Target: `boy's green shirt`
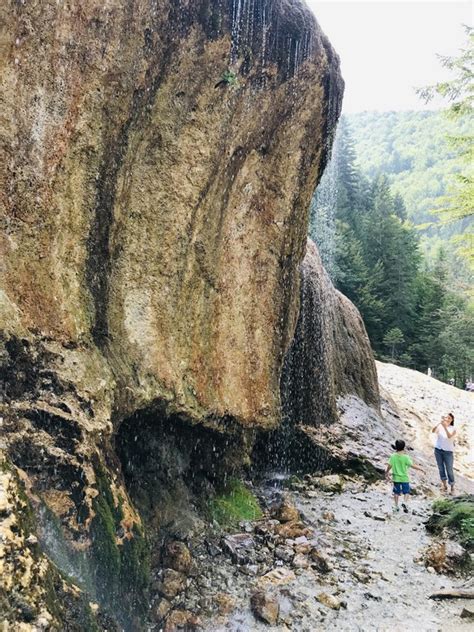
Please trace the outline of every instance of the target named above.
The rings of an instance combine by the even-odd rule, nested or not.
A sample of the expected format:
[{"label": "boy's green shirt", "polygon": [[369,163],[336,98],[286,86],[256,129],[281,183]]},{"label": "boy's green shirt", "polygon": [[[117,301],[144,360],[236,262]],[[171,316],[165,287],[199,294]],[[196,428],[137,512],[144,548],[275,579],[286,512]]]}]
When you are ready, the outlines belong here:
[{"label": "boy's green shirt", "polygon": [[395,453],[390,456],[389,463],[392,468],[392,474],[394,482],[409,482],[408,470],[412,465],[412,461],[408,455],[404,453]]}]

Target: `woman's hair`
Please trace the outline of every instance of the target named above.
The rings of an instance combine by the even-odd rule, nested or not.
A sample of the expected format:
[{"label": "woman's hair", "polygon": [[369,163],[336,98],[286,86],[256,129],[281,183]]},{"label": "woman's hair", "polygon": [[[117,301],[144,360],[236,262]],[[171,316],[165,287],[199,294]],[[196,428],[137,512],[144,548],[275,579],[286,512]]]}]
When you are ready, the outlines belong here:
[{"label": "woman's hair", "polygon": [[452,413],[448,413],[447,416],[450,417],[451,421],[450,425],[453,426],[454,424],[454,415]]},{"label": "woman's hair", "polygon": [[394,445],[391,447],[397,451],[401,451],[405,449],[405,445],[406,445],[404,440],[396,440]]}]

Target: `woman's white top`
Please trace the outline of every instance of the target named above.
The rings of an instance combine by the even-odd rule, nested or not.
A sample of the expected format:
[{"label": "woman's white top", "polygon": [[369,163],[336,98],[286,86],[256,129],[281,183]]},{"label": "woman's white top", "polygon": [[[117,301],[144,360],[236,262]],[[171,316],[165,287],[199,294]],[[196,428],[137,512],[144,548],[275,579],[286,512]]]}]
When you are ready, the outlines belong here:
[{"label": "woman's white top", "polygon": [[[440,425],[436,430],[437,436],[435,447],[442,450],[449,451],[454,451],[454,437],[448,438],[446,431],[444,427]],[[451,425],[450,432],[455,430]]]}]

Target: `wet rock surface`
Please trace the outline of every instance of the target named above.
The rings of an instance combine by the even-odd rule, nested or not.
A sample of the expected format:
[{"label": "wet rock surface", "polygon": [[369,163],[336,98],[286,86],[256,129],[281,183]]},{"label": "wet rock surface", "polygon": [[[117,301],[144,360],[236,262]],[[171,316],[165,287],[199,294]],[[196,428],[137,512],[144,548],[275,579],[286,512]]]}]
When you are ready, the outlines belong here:
[{"label": "wet rock surface", "polygon": [[[82,359],[72,381],[95,411],[97,404],[111,404],[117,420],[157,401],[198,421],[271,427],[278,423],[280,367],[293,332],[298,308],[299,264],[304,255],[309,201],[324,166],[341,105],[343,87],[337,56],[308,8],[301,1],[211,2],[182,3],[165,0],[157,7],[143,0],[101,2],[93,0],[80,8],[49,2],[45,11],[29,3],[8,5],[4,13],[7,32],[2,79],[4,122],[1,126],[3,175],[9,183],[5,197],[4,271],[0,299],[0,329],[5,332],[18,379],[7,378],[10,390],[19,392],[47,373],[55,393],[75,355]],[[23,344],[51,346],[64,360],[37,356],[36,375],[25,374]],[[87,390],[83,377],[102,384],[102,398]]]},{"label": "wet rock surface", "polygon": [[360,313],[350,301],[336,290],[323,266],[316,245],[308,239],[305,258],[301,267],[300,312],[294,337],[285,359],[281,384],[283,410],[290,425],[297,419],[297,424],[303,426],[327,426],[338,420],[337,398],[348,393],[356,395],[369,405],[375,407],[379,406],[379,391],[375,364],[369,340]]},{"label": "wet rock surface", "polygon": [[[153,584],[153,610],[159,619],[171,602],[170,627],[197,626],[179,606],[194,570],[185,549],[163,553],[164,536],[184,542],[190,533],[205,531],[193,500],[213,494],[213,481],[247,463],[255,430],[275,427],[280,421],[280,372],[298,315],[299,265],[305,254],[309,201],[325,166],[344,91],[337,56],[304,1],[208,2],[92,0],[85,3],[10,2],[1,13],[5,26],[1,77],[0,168],[6,185],[2,201],[2,270],[0,304],[1,441],[13,466],[25,476],[25,491],[38,519],[37,539],[45,554],[126,628],[138,629],[148,610],[149,579]],[[16,626],[16,604],[5,608],[10,625]],[[246,573],[264,563],[251,557]],[[33,618],[33,611],[22,604],[22,617]],[[212,543],[218,558],[221,541]]]}]

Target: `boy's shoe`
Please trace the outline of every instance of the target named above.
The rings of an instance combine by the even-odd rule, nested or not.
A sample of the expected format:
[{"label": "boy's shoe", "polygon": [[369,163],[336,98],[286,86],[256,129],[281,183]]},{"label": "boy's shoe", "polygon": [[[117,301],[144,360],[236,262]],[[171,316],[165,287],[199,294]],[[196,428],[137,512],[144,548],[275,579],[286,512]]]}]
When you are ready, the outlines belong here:
[{"label": "boy's shoe", "polygon": [[393,510],[394,513],[400,512],[398,511],[400,510],[398,506],[393,506],[392,510]]},{"label": "boy's shoe", "polygon": [[408,513],[408,509],[406,504],[404,503],[401,504],[401,505],[403,509],[404,512],[407,513]]}]

